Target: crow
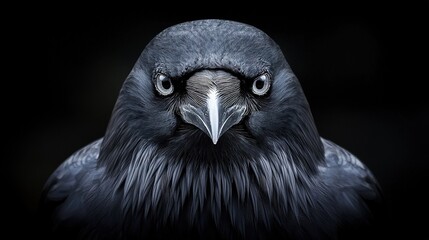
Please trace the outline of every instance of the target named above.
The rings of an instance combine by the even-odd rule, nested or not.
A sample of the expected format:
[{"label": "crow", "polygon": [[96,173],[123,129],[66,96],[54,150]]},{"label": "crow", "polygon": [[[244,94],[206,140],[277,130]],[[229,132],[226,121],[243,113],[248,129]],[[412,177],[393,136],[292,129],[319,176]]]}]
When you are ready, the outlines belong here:
[{"label": "crow", "polygon": [[299,82],[287,62],[279,45],[262,30],[246,23],[221,19],[203,19],[179,23],[163,30],[148,43],[121,87],[104,136],[77,151],[58,167],[45,183],[41,199],[41,212],[48,228],[49,237],[63,239],[345,239],[369,234],[375,215],[372,209],[382,200],[382,191],[376,179],[369,169],[350,152],[330,141],[319,136],[310,108]]}]

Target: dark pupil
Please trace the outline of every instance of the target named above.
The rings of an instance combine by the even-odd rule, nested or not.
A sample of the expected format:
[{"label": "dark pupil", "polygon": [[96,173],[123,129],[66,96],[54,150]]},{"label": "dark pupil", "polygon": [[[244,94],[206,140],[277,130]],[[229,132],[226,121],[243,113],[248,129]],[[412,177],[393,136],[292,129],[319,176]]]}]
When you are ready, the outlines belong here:
[{"label": "dark pupil", "polygon": [[257,89],[262,89],[264,87],[265,83],[264,81],[260,80],[256,80],[256,81],[255,85]]},{"label": "dark pupil", "polygon": [[171,85],[171,82],[168,80],[162,80],[161,83],[163,88],[166,89],[170,89]]}]

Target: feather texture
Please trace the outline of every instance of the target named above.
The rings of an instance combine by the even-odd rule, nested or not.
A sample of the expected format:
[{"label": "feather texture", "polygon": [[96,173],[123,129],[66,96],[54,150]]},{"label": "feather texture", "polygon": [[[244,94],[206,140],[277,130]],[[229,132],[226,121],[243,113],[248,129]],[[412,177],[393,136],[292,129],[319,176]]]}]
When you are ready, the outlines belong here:
[{"label": "feather texture", "polygon": [[[341,147],[319,136],[306,99],[300,85],[276,43],[263,32],[249,25],[225,20],[200,20],[176,25],[164,30],[148,44],[122,87],[104,137],[76,152],[55,171],[46,183],[43,196],[43,210],[58,236],[87,239],[190,238],[211,239],[338,239],[371,221],[370,202],[380,200],[380,190],[375,178],[361,161]],[[180,106],[187,103],[202,109],[205,105],[206,92],[214,86],[219,93],[219,104],[227,108],[237,105],[246,107],[243,119],[224,133],[215,145],[204,132],[181,118]],[[260,73],[269,73],[271,90],[266,96],[254,96],[248,88]],[[154,76],[161,72],[170,78],[176,91],[167,98],[156,93]]]}]

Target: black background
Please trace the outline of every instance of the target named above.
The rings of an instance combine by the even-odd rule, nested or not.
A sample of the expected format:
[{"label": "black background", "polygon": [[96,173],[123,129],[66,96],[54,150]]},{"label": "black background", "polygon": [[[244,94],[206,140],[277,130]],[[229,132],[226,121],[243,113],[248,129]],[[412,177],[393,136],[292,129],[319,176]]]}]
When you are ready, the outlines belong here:
[{"label": "black background", "polygon": [[[6,133],[5,156],[2,176],[6,177],[3,200],[9,228],[17,234],[31,234],[37,204],[43,184],[56,167],[75,151],[94,140],[102,137],[121,85],[146,44],[159,32],[167,27],[184,21],[205,18],[218,18],[236,20],[254,25],[269,34],[281,47],[288,61],[301,83],[310,104],[320,135],[348,149],[370,168],[379,181],[386,197],[389,213],[389,236],[406,236],[415,239],[428,238],[428,188],[429,167],[427,150],[428,146],[429,123],[428,86],[428,48],[429,12],[428,1],[421,1],[420,5],[411,3],[385,4],[364,3],[334,4],[279,4],[260,2],[251,11],[213,3],[204,6],[182,5],[186,10],[164,6],[99,6],[95,8],[84,6],[38,6],[40,10],[30,7],[18,10],[14,18],[4,20],[10,33],[3,37],[12,41],[4,46],[11,55],[8,62],[12,64],[12,73],[4,79],[3,102]],[[11,23],[24,21],[16,26]]]}]

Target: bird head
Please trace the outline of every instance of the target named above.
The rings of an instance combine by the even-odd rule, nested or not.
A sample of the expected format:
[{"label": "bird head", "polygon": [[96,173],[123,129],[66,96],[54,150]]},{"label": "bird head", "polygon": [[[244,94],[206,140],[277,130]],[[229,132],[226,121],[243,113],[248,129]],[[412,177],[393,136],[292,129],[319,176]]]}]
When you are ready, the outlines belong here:
[{"label": "bird head", "polygon": [[255,27],[239,22],[223,20],[199,20],[182,23],[167,28],[152,39],[143,51],[122,87],[103,142],[101,156],[107,155],[103,149],[111,155],[118,156],[130,151],[143,142],[151,142],[158,145],[184,150],[199,147],[212,152],[233,151],[240,149],[246,155],[246,149],[268,145],[275,141],[282,141],[304,155],[307,148],[317,149],[319,155],[323,152],[318,134],[314,125],[308,104],[298,81],[287,63],[279,46],[265,33]]}]

